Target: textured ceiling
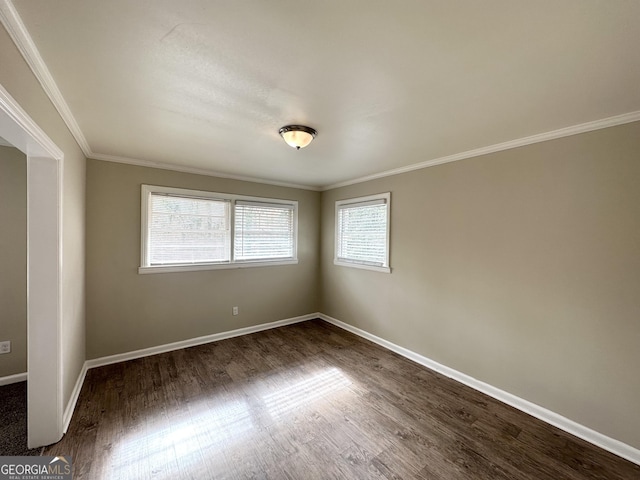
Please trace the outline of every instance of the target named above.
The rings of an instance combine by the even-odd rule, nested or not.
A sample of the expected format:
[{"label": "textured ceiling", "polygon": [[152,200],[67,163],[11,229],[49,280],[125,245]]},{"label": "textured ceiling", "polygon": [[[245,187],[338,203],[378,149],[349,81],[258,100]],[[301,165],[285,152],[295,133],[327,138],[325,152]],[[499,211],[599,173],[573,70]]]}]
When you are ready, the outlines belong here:
[{"label": "textured ceiling", "polygon": [[[546,0],[524,2],[508,0],[374,1],[313,2],[273,0],[215,1],[207,0],[14,0],[15,7],[86,140],[92,157],[143,161],[308,186],[326,186],[491,145],[640,110],[640,1]],[[279,127],[296,122],[316,128],[320,134],[308,148],[295,152],[278,135]]]}]

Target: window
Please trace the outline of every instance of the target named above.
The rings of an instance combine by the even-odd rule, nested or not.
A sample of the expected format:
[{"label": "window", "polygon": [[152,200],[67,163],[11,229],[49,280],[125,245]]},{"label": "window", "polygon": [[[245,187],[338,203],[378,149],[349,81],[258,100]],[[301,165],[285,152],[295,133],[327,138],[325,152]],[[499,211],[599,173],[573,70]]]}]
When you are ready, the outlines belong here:
[{"label": "window", "polygon": [[236,261],[252,261],[266,259],[292,258],[294,249],[294,205],[273,204],[257,202],[237,201],[235,207],[235,219],[234,256]]},{"label": "window", "polygon": [[222,268],[238,268],[246,266],[276,265],[297,263],[297,201],[259,198],[156,186],[142,185],[142,237],[140,273],[165,272]]},{"label": "window", "polygon": [[148,236],[148,265],[184,264],[230,262],[230,202],[225,200],[178,196],[151,192],[150,197]]},{"label": "window", "polygon": [[390,193],[375,195],[336,202],[336,239],[334,264],[374,270],[390,273],[389,260],[389,231]]}]

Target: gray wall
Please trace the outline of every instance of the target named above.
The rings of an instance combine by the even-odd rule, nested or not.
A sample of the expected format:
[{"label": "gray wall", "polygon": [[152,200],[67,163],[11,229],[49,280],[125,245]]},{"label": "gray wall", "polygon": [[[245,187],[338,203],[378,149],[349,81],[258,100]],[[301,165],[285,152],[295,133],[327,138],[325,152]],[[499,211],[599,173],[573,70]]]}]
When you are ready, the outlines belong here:
[{"label": "gray wall", "polygon": [[0,355],[0,377],[27,372],[27,293],[26,289],[27,273],[27,251],[26,247],[27,237],[26,156],[15,148],[0,146],[0,226],[0,266],[0,341],[11,340],[11,353]]},{"label": "gray wall", "polygon": [[[87,358],[91,359],[169,343],[312,313],[318,311],[319,227],[320,192],[280,187],[93,160],[88,160],[87,185]],[[295,200],[299,201],[299,264],[293,265],[173,273],[137,274],[140,263],[140,208],[141,184],[146,184]],[[240,315],[231,316],[233,305],[239,306]]]},{"label": "gray wall", "polygon": [[84,236],[85,202],[85,160],[84,155],[58,113],[12,41],[4,28],[0,26],[0,83],[38,125],[64,153],[63,193],[62,298],[62,336],[63,400],[66,407],[85,360],[85,321],[84,291],[85,250]]},{"label": "gray wall", "polygon": [[[640,449],[640,376],[637,371],[640,364],[640,123],[634,123],[443,165],[324,192],[322,196],[321,312],[325,313],[560,414]],[[387,191],[392,192],[391,243],[391,275],[333,265],[334,204],[336,200]]]}]

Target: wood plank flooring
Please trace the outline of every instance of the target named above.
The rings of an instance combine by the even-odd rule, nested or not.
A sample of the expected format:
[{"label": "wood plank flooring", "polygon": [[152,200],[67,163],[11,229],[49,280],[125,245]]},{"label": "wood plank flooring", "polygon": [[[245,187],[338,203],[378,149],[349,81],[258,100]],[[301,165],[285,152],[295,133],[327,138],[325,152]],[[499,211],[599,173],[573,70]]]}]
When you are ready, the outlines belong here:
[{"label": "wood plank flooring", "polygon": [[87,376],[68,432],[60,442],[46,449],[44,455],[72,454],[75,479],[312,479],[471,479],[526,480],[640,479],[640,467],[563,432],[499,402],[321,320],[316,320],[250,335],[90,370]]}]

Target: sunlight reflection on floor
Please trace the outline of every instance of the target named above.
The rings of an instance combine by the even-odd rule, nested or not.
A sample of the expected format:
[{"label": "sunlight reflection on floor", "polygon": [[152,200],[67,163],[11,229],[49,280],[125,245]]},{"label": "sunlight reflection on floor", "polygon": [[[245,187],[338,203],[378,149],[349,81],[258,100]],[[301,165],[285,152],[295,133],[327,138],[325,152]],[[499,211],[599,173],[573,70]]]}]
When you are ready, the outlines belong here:
[{"label": "sunlight reflection on floor", "polygon": [[147,422],[146,429],[118,442],[118,446],[112,455],[114,467],[115,478],[136,478],[137,462],[145,462],[156,467],[158,476],[162,471],[174,472],[178,462],[181,470],[190,468],[188,464],[200,460],[199,456],[203,448],[220,447],[226,444],[243,438],[244,434],[253,428],[249,409],[246,402],[234,400],[211,409],[204,405],[193,409],[201,412],[195,415],[189,415],[187,411],[174,416],[164,415]]},{"label": "sunlight reflection on floor", "polygon": [[336,368],[329,368],[321,372],[313,375],[308,378],[281,389],[271,394],[262,397],[271,416],[275,419],[281,418],[291,411],[299,407],[310,403],[319,398],[343,389],[353,383]]},{"label": "sunlight reflection on floor", "polygon": [[[175,478],[175,471],[189,472],[197,469],[206,471],[212,468],[216,470],[216,478],[226,470],[224,452],[233,448],[236,443],[246,440],[246,433],[259,427],[252,420],[258,416],[260,407],[274,420],[282,421],[288,413],[308,405],[317,400],[340,391],[351,385],[351,381],[337,368],[327,368],[271,393],[262,395],[260,400],[264,403],[251,406],[244,400],[235,399],[220,403],[205,399],[197,403],[186,404],[184,409],[174,414],[165,411],[147,419],[146,424],[126,438],[118,441],[115,448],[106,464],[113,466],[108,478],[141,478],[140,465],[153,465],[152,474],[156,479]],[[211,452],[213,458],[203,458],[203,451]]]}]

